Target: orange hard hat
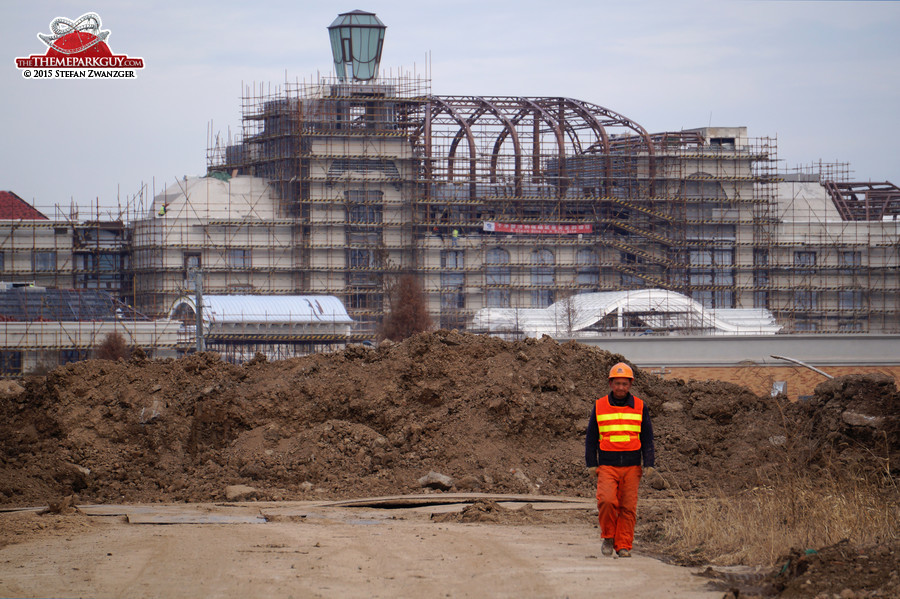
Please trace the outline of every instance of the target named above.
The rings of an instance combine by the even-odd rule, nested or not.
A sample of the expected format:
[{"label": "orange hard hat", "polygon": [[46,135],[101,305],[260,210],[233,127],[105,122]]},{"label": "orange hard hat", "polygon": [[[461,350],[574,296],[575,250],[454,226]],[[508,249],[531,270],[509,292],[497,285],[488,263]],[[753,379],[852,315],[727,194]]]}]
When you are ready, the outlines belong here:
[{"label": "orange hard hat", "polygon": [[609,379],[618,378],[623,378],[634,379],[633,371],[631,367],[624,363],[621,362],[614,365],[611,369],[609,375]]}]

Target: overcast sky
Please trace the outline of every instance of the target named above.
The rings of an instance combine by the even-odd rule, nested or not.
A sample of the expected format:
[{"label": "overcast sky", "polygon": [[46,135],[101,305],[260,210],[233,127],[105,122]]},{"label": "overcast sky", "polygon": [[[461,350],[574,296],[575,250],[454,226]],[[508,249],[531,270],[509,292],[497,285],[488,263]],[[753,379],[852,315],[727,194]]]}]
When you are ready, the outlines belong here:
[{"label": "overcast sky", "polygon": [[[0,190],[11,190],[53,217],[55,206],[86,205],[123,206],[142,189],[159,192],[180,177],[204,174],[209,131],[239,130],[243,86],[308,80],[333,71],[326,28],[339,13],[359,9],[375,12],[387,26],[381,73],[415,70],[424,76],[428,53],[432,93],[450,95],[567,96],[600,105],[624,115],[653,132],[708,126],[748,126],[750,137],[776,137],[783,169],[822,161],[850,163],[854,180],[900,181],[900,2],[737,1],[459,0],[448,2],[373,0],[343,5],[319,0],[156,2],[127,0],[5,2],[0,77]],[[25,80],[13,59],[47,52],[37,33],[49,33],[50,22],[59,15],[73,20],[88,12],[99,13],[112,53],[144,58],[146,66],[135,81]]]}]

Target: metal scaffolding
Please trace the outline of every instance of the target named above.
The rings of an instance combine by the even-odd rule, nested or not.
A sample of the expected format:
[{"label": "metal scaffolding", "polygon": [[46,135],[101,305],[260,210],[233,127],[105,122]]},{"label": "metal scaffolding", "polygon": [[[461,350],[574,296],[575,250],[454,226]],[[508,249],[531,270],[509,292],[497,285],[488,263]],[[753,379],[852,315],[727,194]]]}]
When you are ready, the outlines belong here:
[{"label": "metal scaffolding", "polygon": [[[539,308],[579,292],[656,288],[680,292],[711,308],[769,308],[790,331],[898,331],[897,228],[894,222],[875,219],[876,210],[855,208],[852,223],[825,194],[836,173],[822,164],[818,173],[777,173],[777,141],[770,138],[748,138],[746,129],[713,127],[651,134],[635,122],[609,109],[575,99],[429,95],[427,81],[405,77],[358,83],[328,80],[245,91],[243,135],[229,144],[210,147],[210,172],[257,176],[270,181],[292,224],[294,283],[300,291],[334,294],[344,299],[352,316],[371,330],[384,313],[386,280],[404,271],[421,275],[432,315],[441,326],[463,328],[480,308]],[[893,210],[895,198],[880,187],[870,190],[867,205]],[[804,197],[786,197],[799,184]]]},{"label": "metal scaffolding", "polygon": [[[440,327],[465,329],[479,310],[543,308],[576,294],[654,288],[680,293],[711,309],[768,309],[787,332],[900,333],[900,190],[891,183],[852,182],[847,165],[821,163],[792,171],[779,171],[776,138],[749,138],[746,127],[713,127],[652,133],[625,116],[598,105],[565,97],[437,96],[430,93],[430,82],[417,76],[401,75],[362,83],[329,79],[245,88],[241,133],[226,140],[210,135],[207,176],[176,181],[157,193],[144,187],[118,214],[102,215],[99,206],[83,219],[74,207],[53,217],[0,219],[0,280],[48,287],[104,290],[152,318],[168,317],[176,300],[191,290],[188,272],[199,268],[205,293],[224,295],[332,295],[341,299],[355,323],[352,335],[325,341],[344,342],[372,337],[389,304],[386,295],[400,274],[415,273],[421,281],[431,316]],[[637,321],[625,333],[639,334],[647,329]]]}]

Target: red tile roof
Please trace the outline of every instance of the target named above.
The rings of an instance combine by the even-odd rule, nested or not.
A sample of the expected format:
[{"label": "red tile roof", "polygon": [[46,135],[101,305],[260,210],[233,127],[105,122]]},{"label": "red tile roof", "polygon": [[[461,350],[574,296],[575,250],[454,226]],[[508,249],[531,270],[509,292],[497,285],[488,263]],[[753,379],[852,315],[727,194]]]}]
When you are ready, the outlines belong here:
[{"label": "red tile roof", "polygon": [[24,200],[11,191],[0,191],[0,220],[49,220],[47,216],[38,211]]}]

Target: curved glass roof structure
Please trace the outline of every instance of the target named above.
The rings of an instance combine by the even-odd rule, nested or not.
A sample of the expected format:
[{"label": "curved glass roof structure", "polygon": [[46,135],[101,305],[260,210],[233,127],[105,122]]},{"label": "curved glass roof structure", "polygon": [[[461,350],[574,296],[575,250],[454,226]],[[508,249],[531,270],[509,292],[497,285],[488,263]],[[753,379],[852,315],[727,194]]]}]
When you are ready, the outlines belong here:
[{"label": "curved glass roof structure", "polygon": [[[303,324],[307,323],[352,324],[352,320],[348,315],[343,303],[337,297],[312,295],[292,296],[226,295],[204,295],[203,300],[203,319],[209,323],[236,323]],[[196,302],[194,296],[186,296],[177,300],[170,311],[170,316],[175,319],[188,307],[193,314],[196,310]]]},{"label": "curved glass roof structure", "polygon": [[773,315],[766,309],[708,309],[685,295],[662,289],[636,290],[578,294],[542,309],[486,308],[477,311],[473,320],[473,329],[490,333],[519,333],[529,337],[552,336],[588,337],[619,332],[625,334],[676,334],[685,331],[722,335],[768,335],[778,333],[782,327],[776,323]]}]

